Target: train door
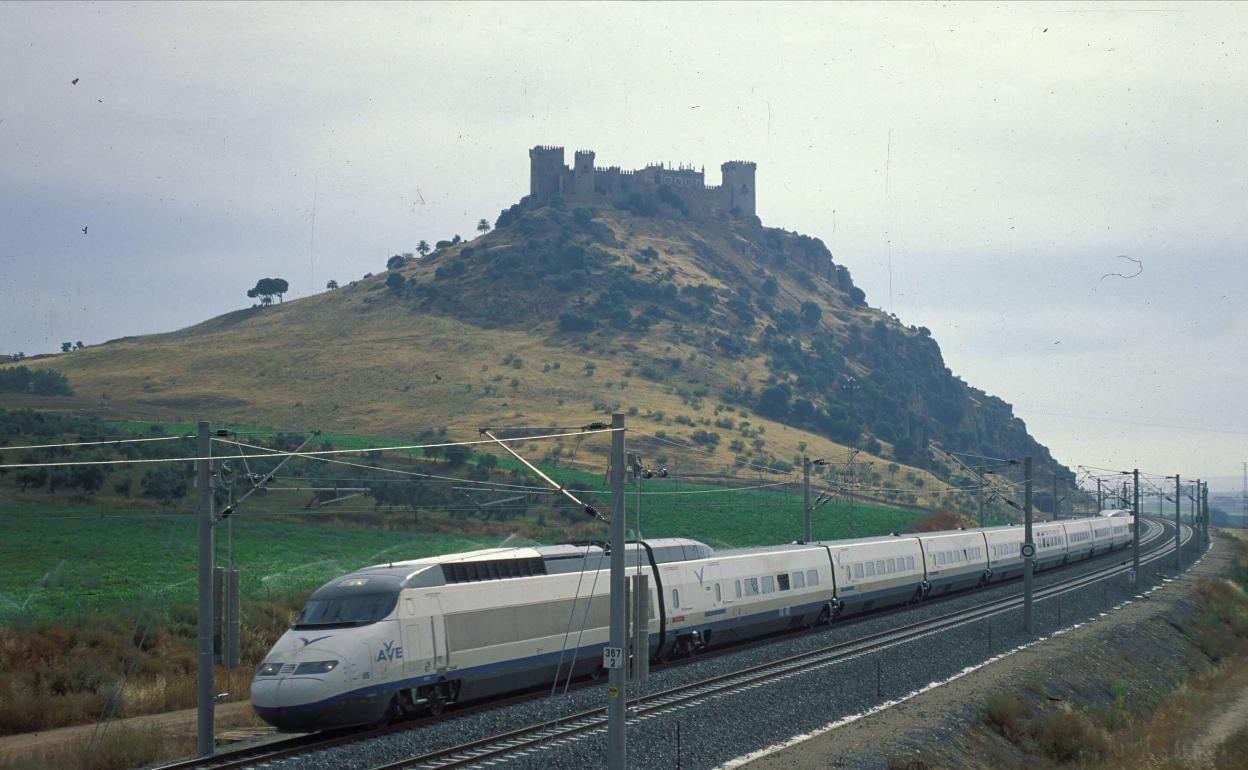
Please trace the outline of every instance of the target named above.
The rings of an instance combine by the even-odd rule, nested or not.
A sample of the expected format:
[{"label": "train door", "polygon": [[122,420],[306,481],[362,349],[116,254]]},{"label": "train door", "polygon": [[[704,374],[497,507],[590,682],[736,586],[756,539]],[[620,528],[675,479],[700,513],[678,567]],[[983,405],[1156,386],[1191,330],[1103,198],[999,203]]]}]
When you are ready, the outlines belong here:
[{"label": "train door", "polygon": [[416,675],[433,673],[433,642],[431,618],[418,616],[413,598],[404,599],[403,616],[403,628],[405,652],[405,674]]},{"label": "train door", "polygon": [[434,666],[438,674],[444,673],[449,665],[449,652],[446,634],[445,617],[437,594],[429,594],[433,611],[431,619],[433,644],[433,656]]},{"label": "train door", "polygon": [[722,581],[721,567],[718,562],[704,564],[704,566],[694,571],[700,583],[702,590],[701,603],[706,607],[707,611],[711,611],[723,608],[725,596]]},{"label": "train door", "polygon": [[405,600],[404,635],[404,642],[406,646],[405,671],[411,674],[440,674],[445,672],[448,666],[448,653],[446,639],[444,618],[436,595],[429,595],[426,602],[421,602],[424,611],[431,615],[416,615],[411,600]]}]

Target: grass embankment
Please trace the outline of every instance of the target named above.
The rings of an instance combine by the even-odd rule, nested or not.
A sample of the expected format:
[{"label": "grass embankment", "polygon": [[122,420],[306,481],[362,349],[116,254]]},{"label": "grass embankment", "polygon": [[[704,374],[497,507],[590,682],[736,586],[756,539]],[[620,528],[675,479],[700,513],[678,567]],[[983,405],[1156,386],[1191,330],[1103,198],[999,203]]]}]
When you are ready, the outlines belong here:
[{"label": "grass embankment", "polygon": [[1111,694],[1110,701],[1082,708],[1021,698],[1012,692],[993,692],[979,709],[981,720],[1028,756],[1027,767],[1070,766],[1099,770],[1133,770],[1144,767],[1160,770],[1242,770],[1248,766],[1248,726],[1244,726],[1215,741],[1208,752],[1195,757],[1190,749],[1222,708],[1248,693],[1248,547],[1241,541],[1226,540],[1238,551],[1233,576],[1218,580],[1201,579],[1195,589],[1205,607],[1186,633],[1212,665],[1157,700],[1134,697],[1121,683],[1102,682]]}]

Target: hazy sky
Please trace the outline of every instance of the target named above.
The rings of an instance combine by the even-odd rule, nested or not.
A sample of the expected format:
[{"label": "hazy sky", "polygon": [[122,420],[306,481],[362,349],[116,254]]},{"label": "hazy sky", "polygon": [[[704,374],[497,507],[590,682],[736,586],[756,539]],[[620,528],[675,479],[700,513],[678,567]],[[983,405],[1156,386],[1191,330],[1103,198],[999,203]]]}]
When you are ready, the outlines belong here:
[{"label": "hazy sky", "polygon": [[0,352],[49,352],[66,339],[94,344],[119,336],[169,330],[250,304],[244,294],[259,276],[285,276],[297,297],[384,267],[386,256],[456,233],[465,235],[528,191],[528,146],[544,143],[597,150],[599,164],[637,167],[656,160],[706,165],[711,183],[726,158],[758,161],[758,209],[765,224],[821,236],[877,306],[932,329],[954,373],[1009,402],[1062,462],[1236,479],[1247,454],[1248,232],[1248,6],[1241,4],[653,4],[38,4],[0,3]]}]

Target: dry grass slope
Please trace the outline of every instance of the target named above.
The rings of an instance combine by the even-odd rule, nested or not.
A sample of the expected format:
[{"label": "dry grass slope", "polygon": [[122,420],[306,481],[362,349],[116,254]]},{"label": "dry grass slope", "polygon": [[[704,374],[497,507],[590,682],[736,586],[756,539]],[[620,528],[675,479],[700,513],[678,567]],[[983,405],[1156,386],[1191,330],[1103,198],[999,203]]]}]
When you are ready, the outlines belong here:
[{"label": "dry grass slope", "polygon": [[[76,409],[107,417],[184,420],[204,417],[220,422],[290,426],[401,437],[432,426],[451,426],[453,436],[472,436],[479,425],[564,424],[600,417],[615,409],[638,408],[631,425],[686,441],[697,428],[709,428],[715,419],[716,395],[735,383],[761,388],[769,374],[763,354],[731,360],[684,336],[679,321],[661,320],[643,340],[630,333],[570,334],[558,330],[559,299],[537,295],[515,300],[515,324],[487,326],[420,306],[385,289],[384,274],[322,294],[268,307],[235,311],[173,333],[127,338],[38,361],[69,376],[77,395],[68,399],[25,399],[34,407]],[[600,212],[598,220],[610,228],[617,243],[602,248],[622,264],[644,249],[654,249],[675,286],[711,285],[725,289],[732,276],[747,280],[750,252],[728,228],[709,229],[678,221],[632,217],[621,212]],[[788,273],[776,271],[775,307],[796,310],[813,296],[821,305],[828,334],[849,323],[866,325],[880,313],[837,300],[834,292],[812,293]],[[763,430],[767,455],[787,461],[803,451],[815,456],[844,457],[846,447],[814,433],[751,414],[749,424]],[[469,248],[487,252],[509,247],[516,236],[511,230],[497,230],[477,240],[437,252],[402,269],[410,284],[428,283],[439,266],[448,264]],[[474,303],[508,298],[485,280],[458,285]],[[681,362],[678,368],[660,369],[658,378],[639,376],[637,363],[657,358]]]}]

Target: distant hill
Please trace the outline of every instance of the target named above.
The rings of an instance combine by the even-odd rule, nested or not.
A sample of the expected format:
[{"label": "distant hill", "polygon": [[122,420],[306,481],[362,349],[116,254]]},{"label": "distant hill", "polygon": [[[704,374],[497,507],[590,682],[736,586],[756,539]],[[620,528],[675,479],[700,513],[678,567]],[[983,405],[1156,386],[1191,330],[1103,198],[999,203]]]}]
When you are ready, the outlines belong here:
[{"label": "distant hill", "polygon": [[64,404],[105,416],[194,418],[399,436],[442,425],[466,436],[477,425],[564,424],[627,409],[633,426],[752,462],[792,464],[798,455],[845,457],[850,445],[889,463],[950,475],[945,450],[1013,458],[1032,454],[1040,466],[1073,480],[1031,436],[1008,404],[952,375],[928,329],[909,327],[866,303],[865,295],[819,239],[761,225],[754,218],[693,222],[659,200],[621,209],[566,209],[557,202],[542,207],[518,204],[503,212],[492,231],[470,242],[443,244],[430,255],[310,298],[232,312],[177,332],[123,339],[38,361],[68,376],[77,396],[41,403]]}]

